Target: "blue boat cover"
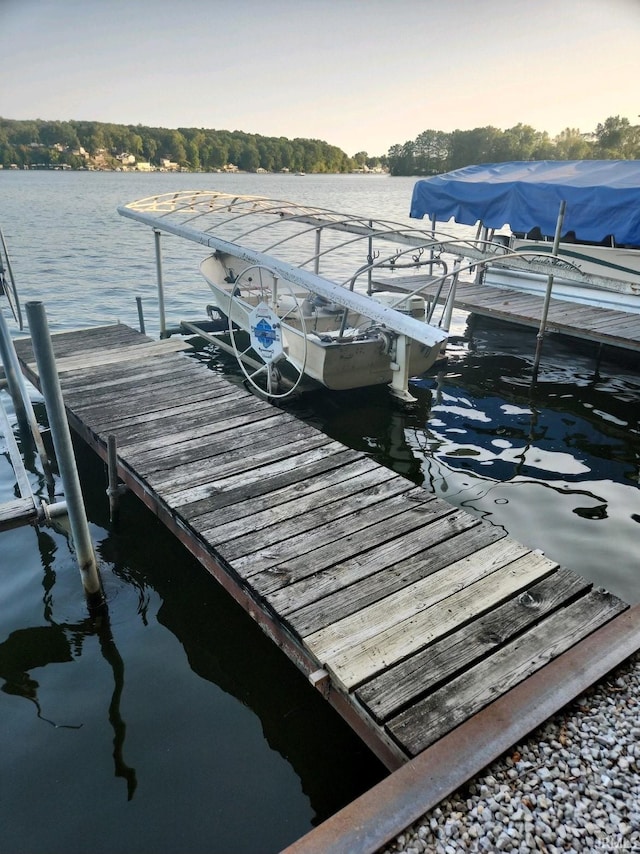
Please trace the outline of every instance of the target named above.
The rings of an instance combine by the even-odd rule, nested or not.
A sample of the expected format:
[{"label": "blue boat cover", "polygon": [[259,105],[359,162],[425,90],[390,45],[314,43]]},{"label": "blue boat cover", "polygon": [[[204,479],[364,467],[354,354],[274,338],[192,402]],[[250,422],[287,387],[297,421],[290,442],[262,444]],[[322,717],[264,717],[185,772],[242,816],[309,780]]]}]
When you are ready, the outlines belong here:
[{"label": "blue boat cover", "polygon": [[524,161],[475,165],[418,181],[413,190],[410,217],[421,219],[426,216],[444,223],[452,218],[458,223],[472,225],[480,221],[489,228],[500,228],[508,224],[512,231],[527,233],[537,226],[544,235],[554,235],[561,200],[567,202],[562,234],[574,232],[577,240],[599,242],[612,234],[618,244],[640,245],[640,160],[585,160],[581,161]]}]

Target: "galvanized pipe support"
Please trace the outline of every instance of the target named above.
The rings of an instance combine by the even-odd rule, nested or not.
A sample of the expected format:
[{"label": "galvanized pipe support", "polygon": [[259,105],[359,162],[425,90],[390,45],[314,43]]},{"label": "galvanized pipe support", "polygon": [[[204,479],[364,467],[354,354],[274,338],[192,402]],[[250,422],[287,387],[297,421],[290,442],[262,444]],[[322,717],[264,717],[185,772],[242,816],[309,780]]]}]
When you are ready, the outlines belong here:
[{"label": "galvanized pipe support", "polygon": [[36,301],[27,303],[26,308],[33,348],[52,435],[53,443],[64,490],[72,537],[84,589],[90,609],[96,609],[105,603],[95,555],[88,525],[76,462],[59,381],[47,319],[43,303]]}]

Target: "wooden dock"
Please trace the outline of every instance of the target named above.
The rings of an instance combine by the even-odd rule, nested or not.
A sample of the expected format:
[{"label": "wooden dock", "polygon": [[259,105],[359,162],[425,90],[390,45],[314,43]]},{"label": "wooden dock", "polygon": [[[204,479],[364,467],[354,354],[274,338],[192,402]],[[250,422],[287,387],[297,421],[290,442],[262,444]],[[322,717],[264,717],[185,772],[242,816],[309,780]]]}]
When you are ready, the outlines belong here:
[{"label": "wooden dock", "polygon": [[[585,638],[593,646],[580,671],[594,681],[611,667],[611,638],[601,660],[591,651],[606,623],[608,632],[628,606],[542,555],[510,539],[504,531],[449,505],[396,474],[226,380],[183,351],[189,345],[179,340],[153,341],[123,324],[55,335],[53,342],[70,424],[105,459],[109,434],[117,437],[119,477],[162,520],[303,671],[385,763],[394,770],[502,699],[553,661],[561,673],[563,656],[573,647],[572,670]],[[17,341],[18,354],[28,379],[39,384],[29,339]],[[531,729],[531,717],[522,711],[522,737]],[[564,694],[573,676],[563,673]],[[515,725],[520,709],[512,707]]]},{"label": "wooden dock", "polygon": [[[640,352],[640,314],[609,309],[586,306],[551,297],[545,331],[633,351]],[[543,309],[544,298],[510,289],[461,280],[457,283],[454,304],[455,308],[477,315],[511,322],[538,329]],[[425,298],[434,297],[436,290],[432,277],[399,275],[375,279],[373,283],[374,290],[408,293],[420,287]],[[438,301],[444,303],[445,291]]]}]

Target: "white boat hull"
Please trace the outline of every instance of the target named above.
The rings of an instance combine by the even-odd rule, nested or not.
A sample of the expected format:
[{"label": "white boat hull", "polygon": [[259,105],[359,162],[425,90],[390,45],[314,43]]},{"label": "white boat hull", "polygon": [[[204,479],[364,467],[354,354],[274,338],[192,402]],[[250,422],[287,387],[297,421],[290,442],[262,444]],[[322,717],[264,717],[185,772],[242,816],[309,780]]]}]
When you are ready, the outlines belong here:
[{"label": "white boat hull", "polygon": [[[558,254],[560,261],[572,265],[564,275],[562,265],[546,264],[546,273],[527,270],[520,263],[517,268],[507,262],[486,264],[481,280],[488,285],[516,290],[535,295],[543,295],[547,288],[548,274],[553,273],[552,297],[580,304],[635,313],[640,313],[640,251],[613,247],[591,246],[587,247],[570,244],[560,244]],[[526,253],[539,270],[551,252],[551,244],[534,242],[526,240],[513,240],[510,249]],[[535,257],[529,253],[539,253]]]},{"label": "white boat hull", "polygon": [[[398,368],[389,347],[390,339],[382,332],[357,333],[370,323],[367,318],[349,311],[344,335],[339,335],[344,311],[341,306],[316,305],[308,299],[308,294],[286,283],[279,282],[275,303],[270,283],[263,281],[257,284],[257,274],[247,281],[251,266],[234,257],[217,254],[202,261],[200,268],[213,294],[213,303],[217,311],[245,333],[250,332],[249,309],[267,300],[277,315],[283,318],[282,339],[287,361],[311,379],[332,390],[344,390],[391,383]],[[408,351],[408,372],[410,376],[420,375],[433,366],[441,351],[441,342],[431,347],[409,339],[406,343]],[[412,317],[419,317],[415,297],[412,302]],[[298,304],[298,310],[288,313],[294,299]],[[422,319],[424,319],[424,301],[418,301],[422,306]],[[224,282],[225,278],[235,278],[233,282]]]},{"label": "white boat hull", "polygon": [[[640,296],[640,250],[613,246],[584,245],[560,242],[558,251],[558,255],[586,275],[597,279],[601,287],[617,291],[630,293]],[[552,255],[552,243],[517,239],[512,241],[512,248],[516,251],[523,251],[539,253],[541,257]],[[600,278],[611,282],[604,281],[600,283]]]}]

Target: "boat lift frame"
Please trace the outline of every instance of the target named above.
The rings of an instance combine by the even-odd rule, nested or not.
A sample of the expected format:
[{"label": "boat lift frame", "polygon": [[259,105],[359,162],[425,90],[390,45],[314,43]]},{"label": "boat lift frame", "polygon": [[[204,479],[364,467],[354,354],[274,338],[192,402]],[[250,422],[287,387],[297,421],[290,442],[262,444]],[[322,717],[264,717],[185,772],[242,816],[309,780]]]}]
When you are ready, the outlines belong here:
[{"label": "boat lift frame", "polygon": [[[412,341],[429,348],[446,344],[453,309],[458,265],[450,273],[447,263],[433,252],[423,258],[427,246],[433,243],[427,232],[397,223],[368,219],[261,197],[240,196],[204,191],[184,191],[142,199],[117,208],[119,213],[151,227],[154,235],[160,337],[193,333],[235,356],[243,368],[245,363],[258,372],[265,367],[224,340],[229,329],[217,328],[213,314],[209,313],[209,321],[197,322],[183,320],[175,327],[168,327],[165,314],[164,279],[160,238],[163,231],[199,244],[224,255],[230,255],[251,266],[268,270],[276,280],[282,280],[343,309],[340,335],[344,335],[348,312],[352,311],[368,319],[372,327],[378,329],[384,346],[389,348],[391,373],[390,390],[395,397],[406,402],[415,400],[408,391],[410,345]],[[435,266],[444,271],[437,297],[428,304],[425,319],[420,319],[400,310],[407,298],[401,295],[383,302],[374,297],[373,274],[381,270],[426,269],[432,274]],[[366,243],[366,261],[349,278],[341,282],[320,274],[320,260],[333,251],[345,252],[363,239]],[[296,240],[309,238],[315,243],[312,254],[294,263],[270,255],[273,250]],[[446,281],[451,282],[439,326],[433,320],[438,299]],[[327,248],[322,248],[322,235],[325,230],[345,233],[346,238]],[[374,248],[374,239],[394,244],[393,250],[382,253]],[[258,241],[267,236],[267,245],[258,247],[243,244],[248,237]],[[366,277],[366,292],[356,290],[356,283]],[[284,223],[284,236],[277,228]],[[243,229],[246,219],[251,225]],[[225,237],[218,233],[224,227]],[[232,239],[225,239],[228,230]]]},{"label": "boat lift frame", "polygon": [[[117,211],[122,215],[138,221],[151,227],[157,239],[159,229],[225,254],[231,254],[248,263],[268,268],[277,276],[318,295],[346,309],[366,315],[373,321],[395,333],[408,336],[427,346],[444,342],[447,336],[445,331],[372,300],[366,296],[323,277],[317,273],[305,270],[257,250],[243,247],[191,226],[177,224],[132,206],[120,206]],[[382,266],[383,261],[373,262],[372,269]],[[400,296],[398,303],[403,302]]]}]

